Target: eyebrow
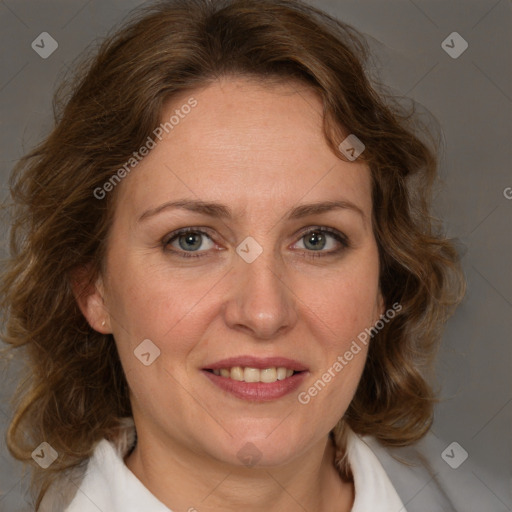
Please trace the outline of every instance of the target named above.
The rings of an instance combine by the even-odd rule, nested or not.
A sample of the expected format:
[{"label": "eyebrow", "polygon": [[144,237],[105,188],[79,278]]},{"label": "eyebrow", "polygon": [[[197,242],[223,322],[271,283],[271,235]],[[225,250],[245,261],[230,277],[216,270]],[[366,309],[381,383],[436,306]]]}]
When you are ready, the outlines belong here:
[{"label": "eyebrow", "polygon": [[[145,220],[158,214],[165,210],[172,209],[182,209],[198,213],[216,218],[229,219],[234,217],[232,210],[228,206],[215,202],[207,202],[199,200],[186,199],[167,202],[155,208],[147,210],[139,217],[138,222]],[[346,209],[351,210],[359,214],[366,221],[366,216],[363,210],[352,202],[344,200],[339,201],[326,201],[300,205],[292,208],[286,217],[289,220],[295,220],[312,215],[319,214],[338,209]]]}]

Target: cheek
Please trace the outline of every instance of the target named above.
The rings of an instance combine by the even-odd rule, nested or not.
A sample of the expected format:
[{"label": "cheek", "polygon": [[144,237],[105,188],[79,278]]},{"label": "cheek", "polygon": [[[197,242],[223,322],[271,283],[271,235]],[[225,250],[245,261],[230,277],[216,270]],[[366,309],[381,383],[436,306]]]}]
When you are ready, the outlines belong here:
[{"label": "cheek", "polygon": [[[141,261],[134,261],[132,265],[127,261],[112,274],[110,280],[111,292],[109,299],[112,306],[111,312],[114,319],[113,332],[118,352],[133,398],[153,410],[152,414],[159,415],[164,404],[166,409],[179,403],[179,382],[186,382],[189,376],[195,369],[189,355],[203,337],[208,325],[213,321],[212,304],[213,295],[207,293],[214,284],[214,280],[204,279],[183,280],[163,269],[150,268]],[[143,361],[135,356],[148,352],[152,361],[153,353],[158,355],[149,366],[145,366]],[[167,403],[170,397],[162,395],[162,389],[175,390],[172,401]],[[186,401],[179,406],[180,411],[186,408]]]},{"label": "cheek", "polygon": [[310,322],[316,324],[325,334],[322,338],[331,350],[344,351],[345,347],[362,332],[373,325],[379,319],[381,306],[379,287],[379,270],[376,249],[367,253],[366,257],[347,260],[346,264],[336,271],[313,282],[305,276],[297,282],[295,290],[303,305],[303,313],[306,317],[310,317]]},{"label": "cheek", "polygon": [[141,257],[137,255],[120,260],[118,265],[114,264],[115,259],[113,254],[108,283],[109,291],[108,306],[114,320],[114,335],[119,344],[121,351],[133,350],[143,339],[150,339],[162,350],[167,349],[171,339],[173,353],[189,351],[197,340],[197,335],[211,319],[209,313],[215,300],[215,293],[210,292],[221,276],[214,272],[201,276],[193,272],[184,273],[162,265],[150,265]]},{"label": "cheek", "polygon": [[309,324],[309,331],[315,333],[316,354],[314,371],[305,387],[301,388],[298,401],[301,406],[308,410],[310,415],[324,418],[324,423],[332,427],[345,413],[355,393],[365,366],[370,338],[365,330],[371,328],[378,314],[378,288],[377,277],[366,274],[367,279],[363,280],[361,275],[354,273],[348,278],[340,274],[337,279],[332,279],[322,287],[322,291],[304,302],[302,316]]}]

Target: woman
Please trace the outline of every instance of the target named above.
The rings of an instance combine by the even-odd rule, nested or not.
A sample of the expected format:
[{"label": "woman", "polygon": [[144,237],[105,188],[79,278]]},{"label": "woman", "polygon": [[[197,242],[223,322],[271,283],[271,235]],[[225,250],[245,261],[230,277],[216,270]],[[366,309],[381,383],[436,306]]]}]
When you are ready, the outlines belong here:
[{"label": "woman", "polygon": [[[414,446],[430,429],[435,398],[427,378],[443,324],[460,299],[464,287],[455,250],[433,225],[429,213],[429,193],[436,176],[435,150],[415,135],[406,114],[374,90],[364,73],[365,45],[353,29],[296,0],[171,0],[149,6],[103,44],[95,58],[80,73],[49,137],[19,163],[12,178],[13,212],[12,257],[3,280],[6,343],[26,350],[28,378],[20,387],[18,406],[7,436],[12,456],[33,462],[36,510],[97,511],[289,510],[328,511],[422,510],[418,504],[406,505],[403,491],[408,466],[391,481],[391,446]],[[454,510],[441,486],[430,493],[429,510]]]}]

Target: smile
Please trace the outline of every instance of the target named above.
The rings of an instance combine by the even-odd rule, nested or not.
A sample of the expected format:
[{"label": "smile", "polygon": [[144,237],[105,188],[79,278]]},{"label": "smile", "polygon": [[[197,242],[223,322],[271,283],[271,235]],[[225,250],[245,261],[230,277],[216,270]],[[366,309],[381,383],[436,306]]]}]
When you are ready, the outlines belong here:
[{"label": "smile", "polygon": [[221,360],[202,369],[203,373],[215,387],[236,397],[244,400],[261,402],[278,399],[296,390],[304,380],[309,373],[306,366],[296,361],[281,357],[267,358],[256,358],[247,356]]}]

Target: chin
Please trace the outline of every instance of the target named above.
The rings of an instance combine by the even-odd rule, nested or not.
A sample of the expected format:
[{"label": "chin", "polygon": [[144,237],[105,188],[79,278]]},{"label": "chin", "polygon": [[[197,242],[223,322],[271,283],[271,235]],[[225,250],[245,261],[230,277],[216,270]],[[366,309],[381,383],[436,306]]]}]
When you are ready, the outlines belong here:
[{"label": "chin", "polygon": [[228,465],[243,467],[279,467],[290,463],[310,446],[315,445],[316,439],[304,440],[304,435],[283,430],[279,433],[275,430],[269,434],[269,429],[249,430],[243,435],[230,437],[226,434],[222,440],[212,439],[207,450],[214,458]]}]

